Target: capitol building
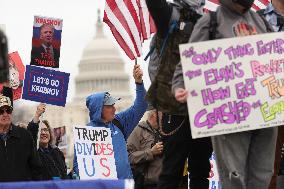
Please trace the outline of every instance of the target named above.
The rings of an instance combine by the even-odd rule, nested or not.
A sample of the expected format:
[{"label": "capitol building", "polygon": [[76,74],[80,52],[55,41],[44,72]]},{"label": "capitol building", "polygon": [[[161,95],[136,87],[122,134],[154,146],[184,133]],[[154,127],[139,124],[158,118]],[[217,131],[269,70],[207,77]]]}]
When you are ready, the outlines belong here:
[{"label": "capitol building", "polygon": [[[96,34],[86,46],[83,51],[81,59],[79,63],[79,72],[75,79],[75,95],[71,102],[67,103],[65,107],[47,105],[46,111],[41,119],[47,119],[50,123],[52,127],[57,127],[66,126],[67,139],[68,143],[66,158],[66,161],[69,167],[72,167],[73,155],[74,150],[73,147],[73,126],[77,125],[84,126],[89,122],[89,115],[85,103],[86,97],[95,92],[108,91],[113,96],[123,98],[116,105],[117,112],[118,112],[128,107],[134,102],[130,90],[129,77],[124,68],[125,65],[114,42],[109,39],[104,35],[103,28],[103,23],[99,17],[96,24]],[[34,116],[35,107],[28,111]]]}]

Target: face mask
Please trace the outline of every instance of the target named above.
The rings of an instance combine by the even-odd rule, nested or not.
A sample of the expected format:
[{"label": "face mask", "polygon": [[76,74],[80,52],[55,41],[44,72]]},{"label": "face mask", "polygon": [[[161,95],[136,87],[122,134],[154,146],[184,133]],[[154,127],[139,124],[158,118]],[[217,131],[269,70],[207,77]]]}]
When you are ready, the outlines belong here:
[{"label": "face mask", "polygon": [[233,0],[233,2],[238,3],[238,4],[243,6],[244,8],[249,9],[251,8],[254,2],[254,0]]},{"label": "face mask", "polygon": [[182,0],[182,1],[190,6],[195,8],[199,8],[205,5],[205,0]]}]

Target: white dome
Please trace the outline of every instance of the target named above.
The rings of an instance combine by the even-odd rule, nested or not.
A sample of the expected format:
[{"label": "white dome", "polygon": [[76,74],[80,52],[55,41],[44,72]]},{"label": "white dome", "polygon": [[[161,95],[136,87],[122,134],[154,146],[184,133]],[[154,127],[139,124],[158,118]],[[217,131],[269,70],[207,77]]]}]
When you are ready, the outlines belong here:
[{"label": "white dome", "polygon": [[104,91],[110,91],[114,95],[120,96],[126,98],[131,99],[131,94],[129,90],[129,75],[125,72],[124,67],[124,63],[120,56],[119,52],[116,45],[103,34],[103,25],[99,19],[96,25],[97,29],[96,36],[88,43],[84,49],[79,65],[79,73],[75,80],[76,84],[76,88],[75,101],[79,101],[84,100],[89,95],[95,92]]}]

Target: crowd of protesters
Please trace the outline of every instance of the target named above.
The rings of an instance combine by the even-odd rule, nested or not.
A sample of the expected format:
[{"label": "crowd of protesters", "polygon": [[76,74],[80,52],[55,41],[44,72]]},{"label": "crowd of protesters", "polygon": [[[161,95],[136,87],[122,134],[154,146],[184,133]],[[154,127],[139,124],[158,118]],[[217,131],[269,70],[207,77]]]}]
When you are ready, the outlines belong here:
[{"label": "crowd of protesters", "polygon": [[[212,34],[212,13],[204,14],[202,10],[206,0],[174,0],[170,2],[163,0],[146,0],[149,11],[153,18],[157,28],[157,32],[152,40],[151,47],[153,49],[149,65],[150,75],[152,83],[147,93],[142,78],[143,72],[139,65],[134,65],[133,76],[136,86],[136,97],[132,106],[122,112],[116,113],[115,103],[120,99],[113,96],[108,92],[95,92],[86,98],[86,106],[89,111],[90,122],[86,126],[110,128],[117,174],[118,179],[135,179],[135,189],[168,189],[187,188],[187,182],[183,182],[184,168],[188,168],[189,175],[185,174],[190,180],[189,189],[209,189],[209,183],[208,179],[211,168],[209,160],[213,151],[215,152],[221,189],[276,189],[278,175],[284,174],[283,157],[284,127],[276,127],[196,139],[192,139],[187,105],[188,91],[185,89],[178,47],[182,43],[189,43],[267,33],[284,31],[284,0],[273,0],[266,8],[257,13],[251,10],[254,0],[220,0],[220,5],[214,13],[216,20],[215,27]],[[72,179],[67,172],[64,155],[55,144],[52,132],[52,127],[47,120],[41,120],[41,116],[45,113],[46,105],[42,103],[38,105],[34,116],[26,129],[12,124],[13,100],[12,88],[5,82],[0,98],[0,182],[63,179]],[[72,173],[79,175],[77,156],[75,151]],[[139,122],[146,111],[147,108],[147,120]],[[238,23],[248,26],[237,31]]]}]

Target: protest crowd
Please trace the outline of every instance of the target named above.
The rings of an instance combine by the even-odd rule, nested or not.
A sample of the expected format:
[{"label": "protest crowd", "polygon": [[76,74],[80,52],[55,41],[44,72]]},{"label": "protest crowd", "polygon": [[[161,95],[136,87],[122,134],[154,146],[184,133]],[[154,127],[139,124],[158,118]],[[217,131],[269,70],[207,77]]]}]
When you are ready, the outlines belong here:
[{"label": "protest crowd", "polygon": [[[283,79],[275,81],[275,76],[279,76],[284,69],[279,58],[266,65],[259,66],[258,57],[270,54],[279,57],[284,55],[284,39],[278,32],[284,32],[284,0],[273,0],[267,3],[266,8],[255,11],[255,0],[220,0],[216,12],[206,9],[207,0],[144,0],[156,28],[156,31],[151,40],[150,50],[147,56],[148,71],[151,82],[149,89],[145,90],[143,78],[145,74],[139,64],[135,63],[132,71],[135,84],[135,99],[131,106],[120,112],[116,112],[116,103],[125,99],[111,95],[111,91],[96,91],[86,96],[85,105],[89,113],[89,123],[84,127],[74,127],[74,155],[72,169],[67,169],[64,153],[60,149],[60,142],[67,142],[65,128],[57,129],[58,134],[52,132],[52,128],[56,127],[43,118],[47,108],[46,104],[36,93],[41,93],[51,99],[66,97],[67,93],[58,88],[65,81],[55,78],[66,78],[70,75],[59,71],[60,43],[58,37],[62,28],[62,20],[53,20],[35,17],[36,29],[38,39],[33,41],[30,64],[26,68],[25,81],[20,80],[17,71],[10,72],[13,62],[8,56],[7,39],[0,30],[0,82],[3,87],[0,96],[0,182],[21,182],[51,180],[84,180],[101,178],[116,179],[134,179],[136,189],[284,189],[284,184],[279,181],[284,175],[284,148],[283,105],[278,109],[268,109],[267,102],[283,99]],[[16,125],[12,124],[15,95],[15,85],[20,87],[24,84],[23,99],[28,99],[29,94],[34,93],[29,99],[39,103],[27,126]],[[200,92],[201,104],[196,103],[198,87],[202,88],[204,81],[194,79],[202,75],[204,71],[207,89]],[[265,36],[276,38],[275,43],[266,44],[262,41],[256,42],[260,51],[255,52],[252,46],[253,40],[265,40]],[[218,57],[229,57],[231,65],[216,68],[216,62],[221,63]],[[238,130],[213,130],[219,126],[231,127],[241,125],[244,129]],[[257,82],[269,92],[269,96],[257,93]],[[218,181],[212,181],[213,159],[217,167]],[[259,123],[268,124],[275,119],[278,115],[276,123],[267,128],[257,128]],[[248,106],[247,98],[254,99],[260,96],[265,99]],[[243,37],[248,40],[246,46],[233,49]],[[243,66],[241,62],[245,56],[250,58],[250,66]],[[262,116],[248,119],[250,113],[259,109],[257,114]],[[251,73],[249,69],[253,69],[253,78],[242,79],[247,73]],[[223,56],[218,44],[228,48]],[[54,100],[53,105],[64,106],[64,102]],[[229,89],[236,86],[237,95],[235,97]],[[235,79],[246,83],[226,83]],[[260,79],[264,74],[271,75],[267,80]],[[225,79],[224,86],[215,84]],[[253,38],[255,35],[262,35],[259,39]],[[205,53],[198,56],[201,48]],[[226,98],[232,98],[229,102],[225,103]],[[203,69],[197,70],[194,64]],[[44,71],[44,67],[49,67],[48,71]],[[226,78],[226,69],[230,72]],[[99,172],[103,177],[96,177]],[[31,91],[25,92],[27,86]],[[59,77],[53,77],[56,72]],[[34,73],[34,77],[27,77]],[[245,129],[250,125],[252,129]],[[219,104],[215,108],[214,103]],[[95,167],[100,169],[95,171]]]}]

